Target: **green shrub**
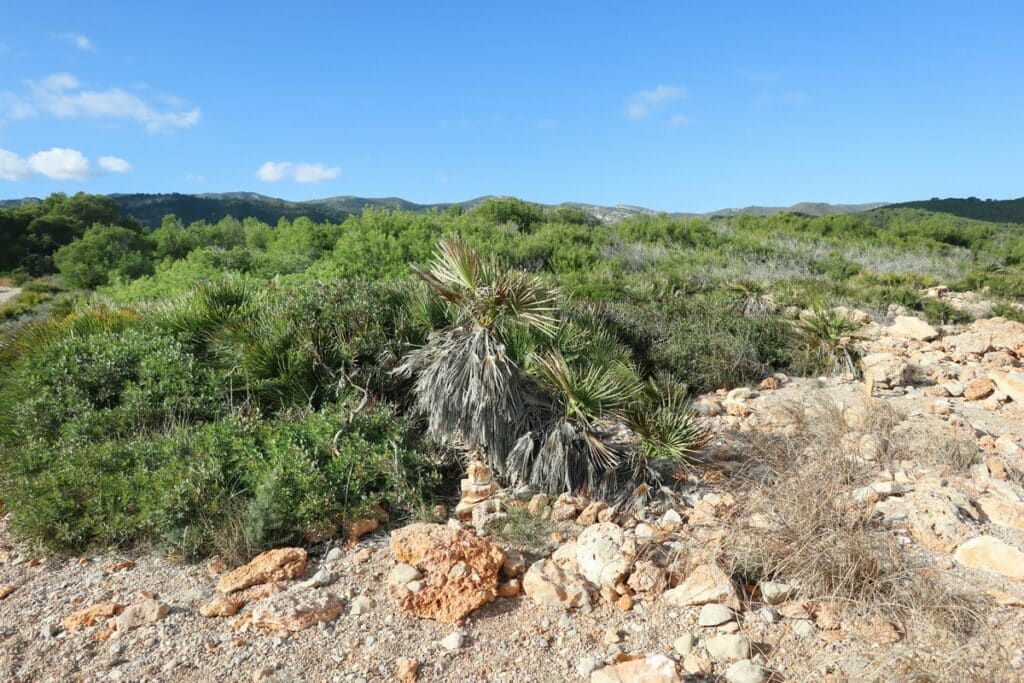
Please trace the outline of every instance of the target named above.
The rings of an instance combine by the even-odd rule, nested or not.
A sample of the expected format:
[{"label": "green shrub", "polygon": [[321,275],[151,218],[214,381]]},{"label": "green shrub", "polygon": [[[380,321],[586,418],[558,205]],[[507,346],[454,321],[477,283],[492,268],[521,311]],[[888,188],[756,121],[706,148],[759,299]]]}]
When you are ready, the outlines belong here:
[{"label": "green shrub", "polygon": [[471,215],[492,225],[511,223],[526,231],[535,223],[541,222],[544,218],[544,209],[540,205],[526,202],[520,199],[508,197],[508,198],[489,198],[472,210]]},{"label": "green shrub", "polygon": [[1015,321],[1024,323],[1024,308],[1001,302],[993,306],[990,316],[1000,316]]},{"label": "green shrub", "polygon": [[15,443],[40,440],[47,443],[82,443],[114,437],[130,437],[141,432],[170,428],[175,425],[214,419],[223,414],[226,391],[223,381],[212,369],[202,367],[182,342],[165,333],[142,326],[135,326],[115,333],[103,331],[88,335],[64,336],[33,352],[16,370],[0,391],[4,430]]},{"label": "green shrub", "polygon": [[347,521],[381,503],[397,517],[416,506],[435,484],[435,476],[409,447],[405,428],[387,405],[377,405],[357,415],[342,407],[324,412],[305,411],[262,423],[233,416],[198,428],[178,428],[142,439],[74,444],[56,451],[33,445],[5,455],[2,491],[16,534],[52,548],[66,549],[151,543],[175,549],[190,558],[222,550],[217,546],[235,526],[238,544],[253,553],[277,544],[291,544],[336,535]]},{"label": "green shrub", "polygon": [[137,231],[123,227],[107,225],[96,225],[87,229],[81,238],[60,248],[54,256],[54,262],[69,285],[78,287],[91,288],[107,284],[114,278],[133,279],[153,272],[153,266],[149,256],[151,252],[151,243]]},{"label": "green shrub", "polygon": [[973,316],[966,312],[955,308],[946,302],[933,298],[929,298],[922,301],[921,309],[930,323],[937,324],[969,323],[973,320]]},{"label": "green shrub", "polygon": [[36,291],[25,290],[17,296],[0,305],[0,322],[11,320],[34,311],[42,304],[51,300],[52,296],[50,294]]}]

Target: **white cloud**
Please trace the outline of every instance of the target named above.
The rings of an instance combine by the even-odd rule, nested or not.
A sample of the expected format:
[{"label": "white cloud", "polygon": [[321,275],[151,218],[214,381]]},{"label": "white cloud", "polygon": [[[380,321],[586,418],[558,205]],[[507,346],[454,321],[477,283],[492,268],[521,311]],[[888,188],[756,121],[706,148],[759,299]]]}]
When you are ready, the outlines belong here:
[{"label": "white cloud", "polygon": [[87,158],[78,150],[54,147],[49,150],[35,153],[28,158],[28,166],[34,172],[52,179],[62,180],[75,179],[84,179],[90,175],[90,164]]},{"label": "white cloud", "polygon": [[[80,180],[95,176],[89,159],[77,149],[54,147],[31,155],[27,159],[7,150],[0,149],[0,179],[10,181],[21,181],[35,174],[56,180]],[[99,167],[104,171],[112,173],[124,173],[132,170],[132,166],[127,160],[112,156],[101,156],[98,161]]]},{"label": "white cloud", "polygon": [[554,119],[550,118],[545,118],[537,121],[537,127],[541,129],[555,129],[558,125],[558,121]]},{"label": "white cloud", "polygon": [[677,113],[670,116],[666,122],[666,127],[673,128],[693,124],[693,119],[686,115]]},{"label": "white cloud", "polygon": [[20,96],[9,92],[0,94],[0,113],[14,119],[24,119],[46,114],[57,118],[124,119],[140,123],[150,132],[170,132],[174,130],[192,127],[199,123],[201,116],[199,108],[171,110],[160,110],[138,96],[119,88],[111,88],[104,90],[91,90],[83,88],[77,78],[67,73],[55,73],[38,82],[28,82],[28,93]]},{"label": "white cloud", "polygon": [[203,175],[190,173],[186,175],[186,180],[190,182],[200,183],[205,181],[205,177]]},{"label": "white cloud", "polygon": [[661,106],[669,102],[680,99],[686,96],[686,90],[681,86],[663,85],[659,84],[655,88],[634,93],[628,98],[626,105],[626,112],[629,117],[635,120],[645,119]]},{"label": "white cloud", "polygon": [[104,170],[111,173],[125,173],[133,170],[132,165],[125,159],[113,156],[101,156],[98,161],[99,166]]},{"label": "white cloud", "polygon": [[88,51],[95,51],[95,44],[86,36],[78,33],[69,32],[67,33],[53,34],[54,38],[70,44],[81,50]]},{"label": "white cloud", "polygon": [[7,150],[0,149],[0,179],[11,181],[18,181],[27,177],[31,172],[26,161],[19,156]]},{"label": "white cloud", "polygon": [[300,163],[295,166],[294,173],[294,178],[296,182],[305,183],[317,183],[336,179],[339,175],[341,171],[340,167],[328,167],[322,164],[314,164]]},{"label": "white cloud", "polygon": [[330,167],[320,163],[290,162],[283,162],[267,161],[257,170],[257,177],[263,182],[279,182],[283,180],[290,180],[301,183],[318,183],[338,178],[341,172],[341,167]]},{"label": "white cloud", "polygon": [[287,162],[277,162],[267,161],[261,166],[257,172],[257,176],[261,181],[268,182],[277,182],[283,180],[290,169],[291,164]]}]

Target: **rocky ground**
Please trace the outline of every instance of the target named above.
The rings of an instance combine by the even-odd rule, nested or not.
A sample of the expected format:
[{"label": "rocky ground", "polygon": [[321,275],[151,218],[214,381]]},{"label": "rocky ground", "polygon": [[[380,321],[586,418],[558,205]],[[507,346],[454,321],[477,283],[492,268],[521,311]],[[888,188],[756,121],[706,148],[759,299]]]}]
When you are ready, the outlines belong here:
[{"label": "rocky ground", "polygon": [[[443,524],[414,524],[386,533],[368,521],[358,544],[272,551],[233,571],[216,561],[193,566],[150,552],[109,552],[79,557],[48,557],[19,546],[0,527],[0,677],[4,680],[550,681],[801,680],[1024,680],[1024,325],[996,318],[940,329],[906,316],[867,326],[863,378],[791,379],[778,374],[753,387],[701,397],[697,404],[714,435],[699,468],[638,513],[622,515],[584,499],[499,491],[483,464],[471,464],[453,517]],[[957,306],[984,305],[938,291]]]}]

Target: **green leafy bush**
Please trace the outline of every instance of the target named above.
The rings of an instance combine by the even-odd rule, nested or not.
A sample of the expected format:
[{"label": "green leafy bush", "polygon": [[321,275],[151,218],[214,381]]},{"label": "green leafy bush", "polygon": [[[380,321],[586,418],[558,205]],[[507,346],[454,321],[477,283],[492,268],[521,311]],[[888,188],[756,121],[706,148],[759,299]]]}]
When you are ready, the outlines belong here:
[{"label": "green leafy bush", "polygon": [[277,544],[296,543],[336,535],[344,523],[382,503],[396,514],[413,506],[434,484],[435,478],[408,446],[405,428],[386,404],[355,415],[343,408],[324,412],[305,411],[262,422],[233,417],[197,428],[180,427],[142,439],[73,444],[57,451],[31,447],[6,455],[2,492],[16,533],[52,548],[80,549],[92,546],[158,544],[193,557],[224,550],[223,544],[243,549],[239,555],[251,554]]},{"label": "green leafy bush", "polygon": [[107,284],[113,279],[133,279],[153,272],[153,266],[150,259],[151,243],[137,231],[119,226],[97,225],[87,229],[81,238],[60,248],[54,256],[54,262],[68,284],[78,287],[93,288]]},{"label": "green leafy bush", "polygon": [[101,331],[93,334],[63,337],[36,351],[18,367],[0,393],[0,404],[3,408],[5,430],[13,442],[41,441],[52,444],[83,443],[109,438],[127,438],[140,433],[169,428],[175,425],[215,419],[224,413],[226,390],[222,379],[212,369],[202,367],[181,341],[165,333],[144,326],[134,326],[118,332]]}]

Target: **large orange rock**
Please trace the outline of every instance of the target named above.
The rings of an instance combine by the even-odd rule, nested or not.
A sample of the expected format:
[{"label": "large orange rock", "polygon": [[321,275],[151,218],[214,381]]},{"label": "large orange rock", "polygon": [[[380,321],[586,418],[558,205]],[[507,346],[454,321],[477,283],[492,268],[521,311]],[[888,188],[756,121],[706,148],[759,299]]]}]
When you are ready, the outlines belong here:
[{"label": "large orange rock", "polygon": [[208,618],[219,617],[227,617],[234,616],[244,604],[244,600],[239,597],[226,597],[222,596],[216,598],[200,607],[199,611],[201,615]]},{"label": "large orange rock", "polygon": [[305,574],[308,556],[303,548],[281,548],[262,553],[247,564],[222,575],[216,588],[223,593],[231,593],[256,585],[299,578]]},{"label": "large orange rock", "polygon": [[1024,551],[993,536],[979,536],[968,541],[959,546],[954,554],[954,559],[961,564],[973,568],[997,573],[1012,579],[1024,579]]},{"label": "large orange rock", "polygon": [[115,603],[100,603],[77,611],[68,616],[64,623],[67,632],[72,633],[84,627],[92,626],[99,622],[115,617],[121,613],[124,609],[122,605]]},{"label": "large orange rock", "polygon": [[436,524],[417,523],[392,532],[391,549],[397,561],[416,567],[423,575],[415,593],[404,586],[391,587],[392,595],[398,599],[400,608],[423,617],[450,622],[459,622],[477,608],[491,601],[496,597],[500,571],[506,559],[505,553],[500,547],[467,531]]}]

